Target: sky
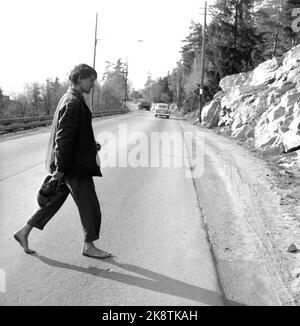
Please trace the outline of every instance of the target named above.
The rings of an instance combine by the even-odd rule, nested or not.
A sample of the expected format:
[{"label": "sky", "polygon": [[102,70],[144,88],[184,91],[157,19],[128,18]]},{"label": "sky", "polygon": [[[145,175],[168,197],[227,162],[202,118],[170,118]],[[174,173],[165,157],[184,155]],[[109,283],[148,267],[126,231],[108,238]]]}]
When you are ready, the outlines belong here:
[{"label": "sky", "polygon": [[[0,13],[0,85],[5,95],[12,96],[23,91],[25,84],[34,82],[45,83],[46,79],[58,77],[62,81],[67,80],[69,71],[77,64],[82,63],[93,65],[96,14],[98,13],[97,43],[95,68],[100,80],[105,68],[105,61],[115,62],[120,58],[124,61],[128,61],[129,72],[128,77],[135,89],[143,88],[149,72],[153,78],[163,77],[176,66],[177,62],[180,58],[180,51],[183,44],[182,40],[188,36],[191,22],[203,22],[204,0],[51,0],[1,0]],[[214,0],[207,0],[208,5]]]}]

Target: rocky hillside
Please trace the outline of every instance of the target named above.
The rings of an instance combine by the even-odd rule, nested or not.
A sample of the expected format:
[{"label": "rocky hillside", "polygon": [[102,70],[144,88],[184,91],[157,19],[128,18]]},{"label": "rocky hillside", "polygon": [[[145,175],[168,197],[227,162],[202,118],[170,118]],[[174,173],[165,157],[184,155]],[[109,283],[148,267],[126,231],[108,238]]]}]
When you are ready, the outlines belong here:
[{"label": "rocky hillside", "polygon": [[[248,146],[253,153],[267,162],[271,172],[265,175],[272,180],[273,197],[279,199],[280,212],[277,219],[270,218],[270,224],[265,227],[272,236],[267,236],[273,247],[278,249],[278,256],[284,271],[281,275],[283,280],[282,284],[288,284],[299,305],[300,285],[299,260],[300,244],[298,232],[300,224],[300,44],[281,57],[274,58],[259,65],[251,72],[232,75],[224,77],[220,82],[221,91],[216,94],[211,102],[203,108],[202,117],[202,126],[209,128],[214,128],[217,132],[236,140],[235,143]],[[282,223],[278,229],[271,231],[274,226]],[[257,198],[261,198],[263,193],[256,192]],[[263,223],[267,223],[265,216],[261,215]],[[286,222],[285,217],[293,223]],[[293,251],[289,250],[293,247]]]},{"label": "rocky hillside", "polygon": [[263,63],[250,72],[237,74],[224,77],[220,82],[221,91],[216,94],[211,102],[203,108],[202,117],[202,124],[209,128],[218,127],[220,133],[245,140],[258,150],[270,154],[278,154],[294,152],[300,149],[300,44],[292,49],[280,58],[274,58]]}]

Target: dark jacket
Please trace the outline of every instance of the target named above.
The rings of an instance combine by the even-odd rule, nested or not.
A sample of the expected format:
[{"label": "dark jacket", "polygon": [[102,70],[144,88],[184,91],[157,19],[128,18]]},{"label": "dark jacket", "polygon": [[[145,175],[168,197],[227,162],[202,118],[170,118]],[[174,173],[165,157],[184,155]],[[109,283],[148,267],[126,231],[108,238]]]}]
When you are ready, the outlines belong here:
[{"label": "dark jacket", "polygon": [[48,148],[46,162],[46,166],[49,172],[53,173],[56,169],[68,176],[102,176],[100,169],[96,162],[96,156],[97,152],[94,135],[92,127],[92,115],[82,95],[75,89],[70,87],[60,100],[54,115]]}]

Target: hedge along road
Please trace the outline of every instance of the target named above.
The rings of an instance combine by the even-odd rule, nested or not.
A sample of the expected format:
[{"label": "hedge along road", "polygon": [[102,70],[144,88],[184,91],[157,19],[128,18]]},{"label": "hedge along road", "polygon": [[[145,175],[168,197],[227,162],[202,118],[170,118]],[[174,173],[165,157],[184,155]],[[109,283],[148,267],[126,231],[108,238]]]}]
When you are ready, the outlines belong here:
[{"label": "hedge along road", "polygon": [[[130,114],[106,119],[95,119],[93,123],[96,139],[102,143],[101,157],[103,177],[94,179],[103,215],[100,240],[95,243],[103,249],[111,251],[115,257],[104,260],[96,260],[80,255],[83,235],[77,210],[71,196],[43,232],[34,229],[29,238],[31,247],[37,251],[36,255],[26,255],[12,237],[13,232],[25,222],[36,207],[36,193],[46,173],[43,162],[49,134],[48,129],[15,137],[5,137],[0,143],[1,163],[1,198],[0,245],[1,269],[5,271],[6,279],[5,292],[0,292],[0,305],[200,305],[279,304],[280,300],[266,271],[254,248],[241,264],[241,257],[218,247],[228,239],[240,247],[239,253],[246,248],[248,240],[254,237],[244,224],[236,222],[241,211],[233,201],[232,181],[217,170],[221,168],[213,145],[218,137],[174,117],[167,119],[154,118],[153,113],[146,111],[136,111]],[[171,135],[176,138],[176,145],[170,149],[164,140]],[[234,220],[235,233],[230,236],[229,217]],[[247,238],[242,245],[238,228],[245,231]],[[245,280],[236,276],[242,271],[247,274]],[[211,248],[211,240],[215,241],[213,254]],[[161,136],[163,140],[157,143],[157,136]],[[223,231],[228,238],[220,236]]]}]

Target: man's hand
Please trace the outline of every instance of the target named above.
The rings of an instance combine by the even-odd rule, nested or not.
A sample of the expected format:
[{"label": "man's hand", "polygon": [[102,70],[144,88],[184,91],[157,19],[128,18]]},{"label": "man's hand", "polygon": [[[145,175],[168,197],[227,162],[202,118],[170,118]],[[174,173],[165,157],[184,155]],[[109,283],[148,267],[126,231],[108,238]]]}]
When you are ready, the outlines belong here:
[{"label": "man's hand", "polygon": [[60,181],[58,180],[61,180],[64,175],[64,172],[55,171],[52,175],[52,179]]}]

